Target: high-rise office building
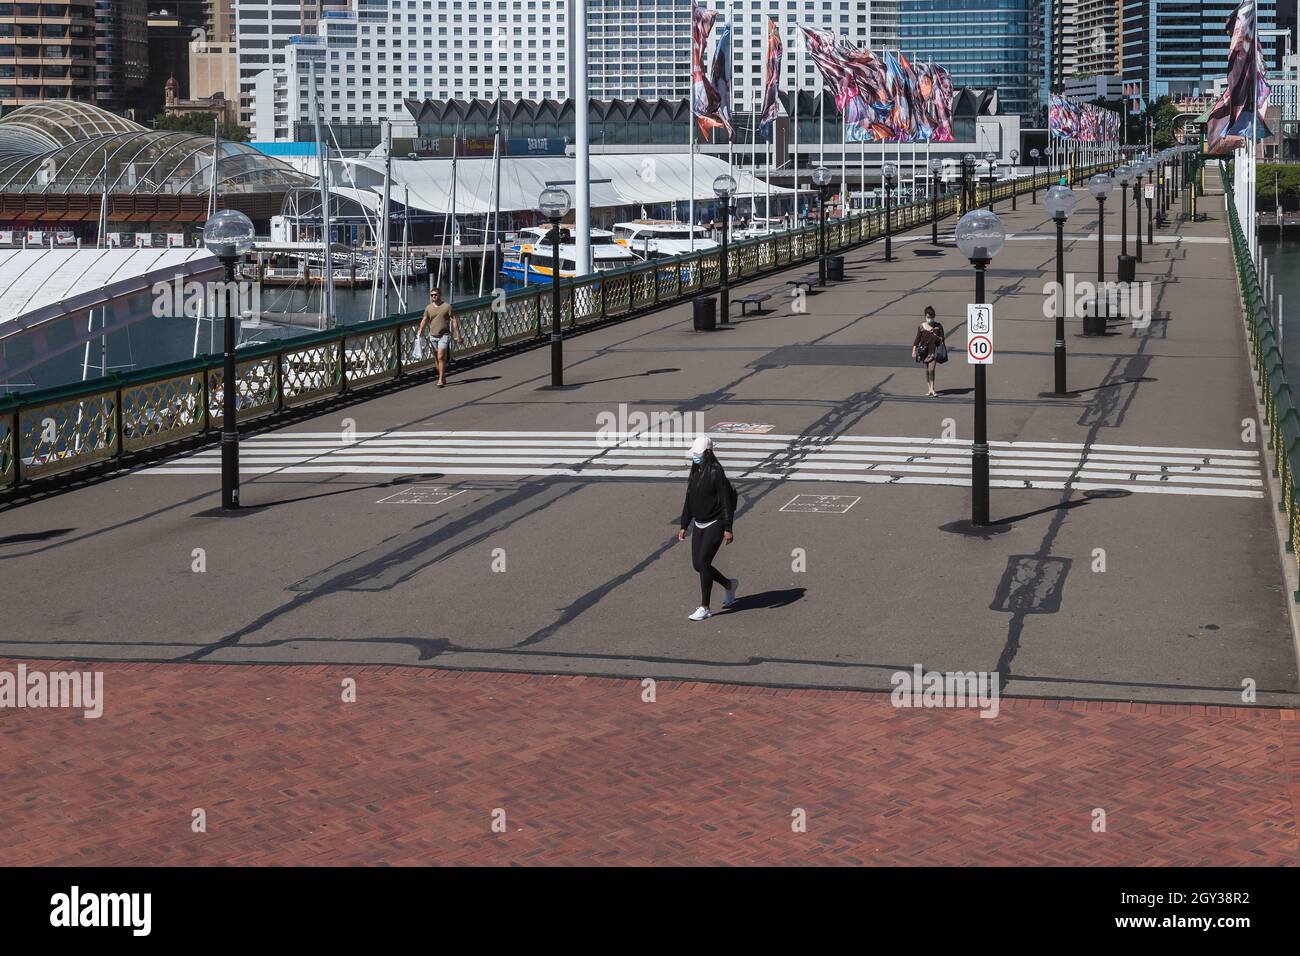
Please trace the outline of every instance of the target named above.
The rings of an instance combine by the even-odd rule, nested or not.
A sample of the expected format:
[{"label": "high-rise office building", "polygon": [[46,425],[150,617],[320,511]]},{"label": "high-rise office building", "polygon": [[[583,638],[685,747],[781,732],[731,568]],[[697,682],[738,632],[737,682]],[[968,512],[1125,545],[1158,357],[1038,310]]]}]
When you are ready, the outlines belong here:
[{"label": "high-rise office building", "polygon": [[[315,33],[323,12],[347,8],[347,3],[327,0],[234,0],[235,14],[235,35],[239,68],[239,91],[230,95],[238,95],[240,103],[240,122],[245,125],[252,125],[254,86],[257,75],[264,71],[284,68],[286,50],[290,36]],[[388,5],[374,0],[357,0],[371,17],[375,7]]]},{"label": "high-rise office building", "polygon": [[[1184,0],[1124,0],[1122,7],[1122,65],[1125,96],[1132,100],[1150,101],[1165,95],[1176,97],[1206,97],[1212,95],[1216,79],[1222,78],[1226,73],[1230,38],[1225,28],[1230,16],[1239,5],[1235,0],[1205,0],[1199,3],[1189,3]],[[1269,29],[1274,27],[1277,5],[1275,0],[1258,0],[1259,28]]]},{"label": "high-rise office building", "polygon": [[1120,0],[1050,0],[1050,40],[1051,90],[1059,92],[1072,82],[1098,77],[1118,76],[1120,67]]},{"label": "high-rise office building", "polygon": [[120,113],[136,106],[136,101],[146,84],[150,72],[147,26],[147,0],[95,0],[95,66],[96,102],[105,109]]},{"label": "high-rise office building", "polygon": [[1035,121],[1041,111],[1043,89],[1050,71],[1047,56],[1047,18],[1050,11],[1042,0],[899,0],[898,46],[909,54],[945,67],[952,74],[954,86],[997,90],[999,111]]},{"label": "high-rise office building", "polygon": [[49,99],[72,99],[94,102],[96,92],[94,66],[95,48],[95,0],[65,0],[65,2],[9,3],[0,6],[0,108],[8,108]]}]

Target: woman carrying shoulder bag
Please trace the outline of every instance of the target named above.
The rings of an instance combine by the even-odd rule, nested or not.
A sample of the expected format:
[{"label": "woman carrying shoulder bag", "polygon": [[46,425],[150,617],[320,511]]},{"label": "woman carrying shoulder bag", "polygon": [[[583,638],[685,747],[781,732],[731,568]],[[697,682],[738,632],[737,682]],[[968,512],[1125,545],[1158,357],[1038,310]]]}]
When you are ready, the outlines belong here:
[{"label": "woman carrying shoulder bag", "polygon": [[912,356],[914,361],[925,364],[927,391],[928,397],[938,397],[935,389],[936,379],[936,366],[947,361],[948,357],[943,326],[936,321],[934,307],[927,306],[924,311],[924,321],[919,325],[912,348]]}]

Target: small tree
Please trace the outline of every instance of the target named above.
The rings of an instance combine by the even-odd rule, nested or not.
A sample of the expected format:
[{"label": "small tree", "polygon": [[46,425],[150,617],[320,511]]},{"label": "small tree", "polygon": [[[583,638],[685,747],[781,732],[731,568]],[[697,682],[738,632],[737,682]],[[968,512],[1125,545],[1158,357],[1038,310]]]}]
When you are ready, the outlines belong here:
[{"label": "small tree", "polygon": [[[153,127],[162,130],[171,130],[209,135],[213,132],[213,116],[205,113],[187,113],[176,115],[160,113],[154,118]],[[222,123],[220,132],[222,139],[227,141],[244,142],[249,139],[249,132],[238,124]]]}]

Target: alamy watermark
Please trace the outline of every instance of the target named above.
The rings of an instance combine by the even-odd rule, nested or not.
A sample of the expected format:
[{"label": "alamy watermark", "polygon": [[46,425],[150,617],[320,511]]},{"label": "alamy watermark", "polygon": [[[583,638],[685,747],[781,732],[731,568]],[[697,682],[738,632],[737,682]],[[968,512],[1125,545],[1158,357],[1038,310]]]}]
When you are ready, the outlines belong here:
[{"label": "alamy watermark", "polygon": [[16,673],[0,670],[0,709],[18,708],[82,709],[84,718],[95,719],[102,716],[104,705],[104,676],[102,672],[82,671],[29,672],[25,664],[19,664]]},{"label": "alamy watermark", "polygon": [[186,281],[183,275],[176,274],[171,282],[159,281],[153,285],[151,291],[154,297],[152,312],[154,317],[226,318],[231,317],[261,318],[261,282],[243,280],[201,282],[194,280]]},{"label": "alamy watermark", "polygon": [[1103,314],[1111,317],[1130,319],[1135,329],[1145,329],[1152,323],[1152,291],[1150,282],[1126,282],[1078,280],[1070,272],[1063,287],[1055,281],[1043,285],[1044,299],[1043,313],[1046,318],[1055,318],[1060,309],[1065,318],[1080,318],[1092,314],[1098,302],[1103,304]]},{"label": "alamy watermark", "polygon": [[599,447],[687,447],[697,436],[705,433],[704,412],[657,411],[629,411],[627,403],[620,403],[616,412],[608,410],[597,413],[597,443]]},{"label": "alamy watermark", "polygon": [[891,677],[891,703],[898,708],[960,708],[979,709],[981,718],[992,718],[998,716],[1000,695],[1000,675],[996,672],[952,672],[924,671],[920,664],[915,664],[912,671],[897,671]]}]

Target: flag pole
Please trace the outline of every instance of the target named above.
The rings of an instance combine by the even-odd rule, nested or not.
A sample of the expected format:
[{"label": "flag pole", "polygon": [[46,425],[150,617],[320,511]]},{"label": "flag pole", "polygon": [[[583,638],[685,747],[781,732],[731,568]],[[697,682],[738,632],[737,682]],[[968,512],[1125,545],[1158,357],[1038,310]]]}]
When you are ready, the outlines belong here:
[{"label": "flag pole", "polygon": [[800,27],[795,26],[791,41],[795,44],[796,60],[796,78],[791,91],[793,105],[794,131],[793,176],[794,196],[792,202],[791,223],[798,227],[800,214],[799,179],[799,98],[802,79],[802,65],[803,39],[799,31]]}]

